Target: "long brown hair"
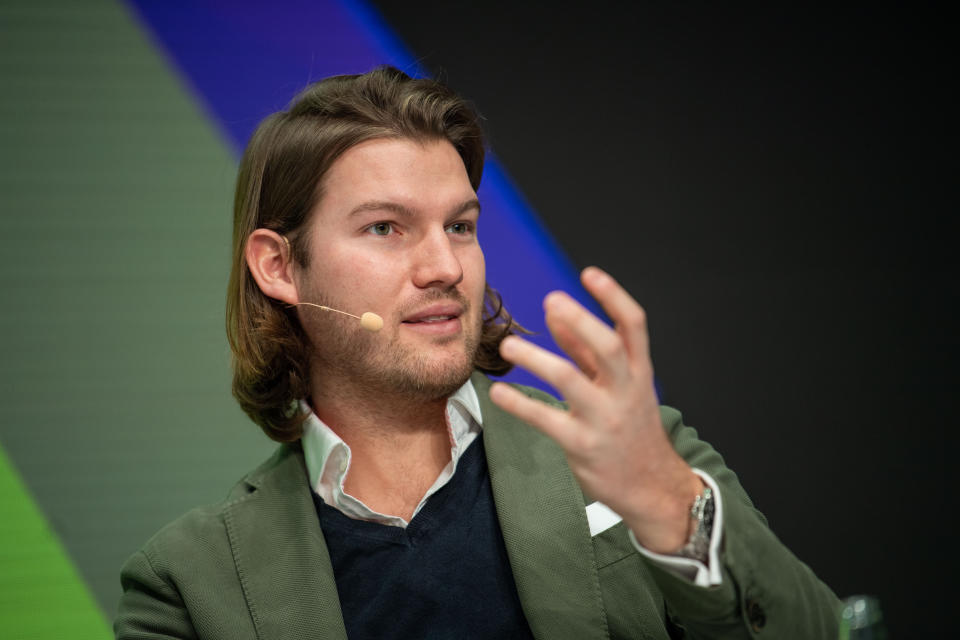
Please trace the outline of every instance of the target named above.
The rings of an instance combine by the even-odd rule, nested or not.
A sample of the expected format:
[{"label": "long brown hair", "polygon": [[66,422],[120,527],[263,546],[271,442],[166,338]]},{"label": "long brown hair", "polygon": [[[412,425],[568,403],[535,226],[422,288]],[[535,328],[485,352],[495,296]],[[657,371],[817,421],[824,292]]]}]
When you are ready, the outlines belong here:
[{"label": "long brown hair", "polygon": [[[449,141],[461,156],[474,191],[478,188],[483,170],[484,142],[478,116],[468,103],[440,83],[430,79],[414,79],[392,67],[380,67],[366,74],[331,77],[311,85],[296,98],[287,110],[268,116],[255,131],[241,160],[235,193],[232,268],[228,287],[226,317],[227,333],[232,353],[233,393],[242,408],[272,439],[283,442],[298,440],[303,416],[296,403],[309,394],[310,343],[293,310],[262,293],[250,273],[245,258],[245,244],[256,228],[267,228],[286,236],[291,244],[292,259],[305,268],[310,260],[305,234],[301,233],[309,214],[321,197],[321,179],[342,153],[360,142],[378,138],[440,139]],[[507,335],[521,330],[504,307],[500,296],[487,284],[481,338],[474,364],[477,369],[496,375],[506,373],[512,366],[499,356],[499,344]]]}]

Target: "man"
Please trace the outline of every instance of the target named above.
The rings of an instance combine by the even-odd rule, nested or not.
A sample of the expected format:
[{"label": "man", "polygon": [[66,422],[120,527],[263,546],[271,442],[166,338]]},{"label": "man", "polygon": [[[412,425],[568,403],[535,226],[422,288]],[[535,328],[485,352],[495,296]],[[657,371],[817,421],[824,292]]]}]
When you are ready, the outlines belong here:
[{"label": "man", "polygon": [[[680,423],[679,413],[656,405],[643,310],[610,276],[593,267],[581,279],[615,322],[612,330],[563,293],[551,293],[544,302],[547,326],[575,365],[525,341],[485,280],[484,256],[476,238],[480,206],[476,196],[484,155],[478,119],[466,103],[440,84],[384,67],[364,75],[334,77],[309,87],[288,110],[262,122],[245,152],[238,179],[234,226],[234,260],[228,299],[228,331],[234,356],[234,395],[251,418],[284,446],[238,485],[223,504],[193,511],[160,532],[123,567],[124,594],[115,626],[118,637],[261,638],[637,638],[834,637],[835,596],[774,537],[718,454]],[[568,406],[531,389],[490,382],[485,373],[503,373],[516,363],[560,389]],[[350,315],[379,314],[383,328],[372,333]]]}]

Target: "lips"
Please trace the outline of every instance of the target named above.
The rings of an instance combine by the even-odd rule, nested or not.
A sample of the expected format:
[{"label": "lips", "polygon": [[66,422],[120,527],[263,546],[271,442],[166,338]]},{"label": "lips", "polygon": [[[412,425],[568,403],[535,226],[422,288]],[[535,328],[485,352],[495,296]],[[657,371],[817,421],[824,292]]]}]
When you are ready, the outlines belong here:
[{"label": "lips", "polygon": [[402,322],[406,324],[436,324],[450,321],[459,317],[463,311],[461,306],[456,304],[438,304],[422,309],[402,319]]}]

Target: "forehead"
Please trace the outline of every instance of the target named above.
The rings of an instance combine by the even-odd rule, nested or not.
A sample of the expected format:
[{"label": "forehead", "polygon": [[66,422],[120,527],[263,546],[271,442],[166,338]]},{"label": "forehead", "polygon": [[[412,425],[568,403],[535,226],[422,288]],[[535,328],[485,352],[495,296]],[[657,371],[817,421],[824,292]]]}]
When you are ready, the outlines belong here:
[{"label": "forehead", "polygon": [[427,212],[460,205],[464,200],[475,198],[463,161],[453,146],[447,140],[431,140],[421,141],[404,138],[367,140],[350,148],[335,161],[320,183],[320,199],[315,213],[325,216],[341,216],[368,202],[377,201],[393,203],[415,211]]}]

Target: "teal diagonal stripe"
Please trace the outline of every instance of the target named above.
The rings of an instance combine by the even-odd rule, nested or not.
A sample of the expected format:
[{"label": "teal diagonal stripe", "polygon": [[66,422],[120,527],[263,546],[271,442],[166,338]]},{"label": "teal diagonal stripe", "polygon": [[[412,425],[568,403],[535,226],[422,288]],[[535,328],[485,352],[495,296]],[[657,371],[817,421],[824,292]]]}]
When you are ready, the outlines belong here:
[{"label": "teal diagonal stripe", "polygon": [[[107,618],[113,618],[119,593],[119,569],[124,559],[161,526],[193,505],[219,500],[235,480],[273,448],[230,399],[228,353],[223,327],[223,300],[228,269],[231,195],[236,163],[203,110],[122,4],[109,0],[0,1],[0,328],[0,443]],[[6,576],[17,561],[15,545],[0,563],[0,576]],[[45,615],[65,605],[56,595],[60,586],[53,584]],[[0,637],[10,637],[2,620]]]}]

